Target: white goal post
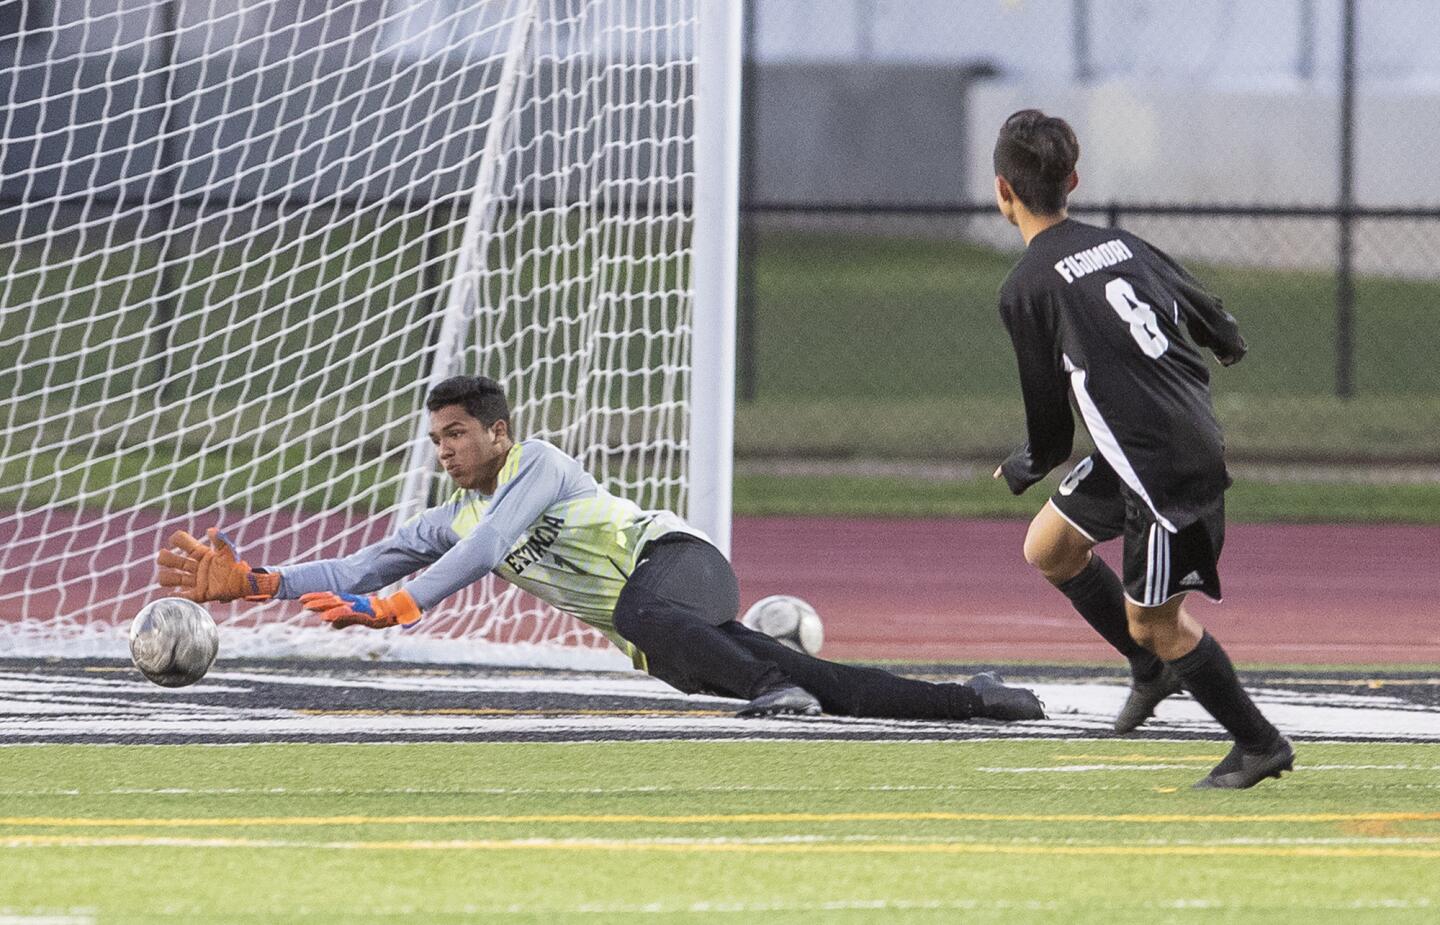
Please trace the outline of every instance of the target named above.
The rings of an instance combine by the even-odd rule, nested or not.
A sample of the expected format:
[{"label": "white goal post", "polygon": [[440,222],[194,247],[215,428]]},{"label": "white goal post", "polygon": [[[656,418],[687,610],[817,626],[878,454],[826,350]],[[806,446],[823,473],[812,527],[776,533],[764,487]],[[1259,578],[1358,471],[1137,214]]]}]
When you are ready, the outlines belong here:
[{"label": "white goal post", "polygon": [[[155,590],[153,555],[170,530],[222,525],[251,564],[279,565],[350,552],[381,537],[443,490],[424,435],[423,396],[433,383],[458,373],[492,375],[508,389],[518,434],[553,441],[618,494],[683,513],[729,550],[741,4],[730,0],[275,0],[79,0],[28,5],[12,36],[0,36],[0,165],[0,655],[125,656],[124,626]],[[492,578],[448,600],[412,630],[382,633],[321,630],[292,602],[211,607],[221,625],[222,656],[352,656],[556,665],[625,665],[598,634]]]}]

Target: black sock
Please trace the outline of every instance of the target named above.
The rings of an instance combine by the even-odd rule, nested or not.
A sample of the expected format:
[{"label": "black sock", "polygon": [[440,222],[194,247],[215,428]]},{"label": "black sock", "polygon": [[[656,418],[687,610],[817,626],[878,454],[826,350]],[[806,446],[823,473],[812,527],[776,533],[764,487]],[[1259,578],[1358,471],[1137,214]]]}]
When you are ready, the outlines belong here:
[{"label": "black sock", "polygon": [[1164,666],[1161,660],[1134,640],[1129,631],[1122,583],[1112,569],[1098,556],[1092,555],[1089,563],[1075,576],[1056,586],[1070,600],[1077,611],[1098,633],[1129,661],[1133,677],[1140,682],[1153,681],[1162,671]]},{"label": "black sock", "polygon": [[1220,645],[1207,631],[1194,650],[1169,663],[1182,678],[1186,689],[1234,738],[1243,750],[1254,752],[1264,751],[1274,745],[1280,734],[1276,728],[1263,716],[1241,685],[1229,657]]}]

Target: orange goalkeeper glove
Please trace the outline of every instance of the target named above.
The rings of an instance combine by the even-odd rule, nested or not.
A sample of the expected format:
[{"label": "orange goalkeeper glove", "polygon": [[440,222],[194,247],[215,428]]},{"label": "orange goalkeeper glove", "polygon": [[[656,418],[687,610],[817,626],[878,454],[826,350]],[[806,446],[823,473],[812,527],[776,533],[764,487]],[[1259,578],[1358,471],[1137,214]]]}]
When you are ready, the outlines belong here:
[{"label": "orange goalkeeper glove", "polygon": [[409,592],[402,590],[388,597],[366,596],[329,592],[313,592],[302,595],[300,599],[306,610],[320,614],[321,618],[337,629],[355,625],[361,625],[374,629],[413,624],[421,618],[421,611]]},{"label": "orange goalkeeper glove", "polygon": [[160,586],[173,590],[179,596],[197,602],[225,602],[243,598],[250,601],[265,601],[279,592],[280,573],[254,569],[239,558],[231,540],[216,527],[207,529],[207,543],[203,543],[184,531],[176,531],[169,539],[169,548],[160,550],[157,556],[157,581]]}]

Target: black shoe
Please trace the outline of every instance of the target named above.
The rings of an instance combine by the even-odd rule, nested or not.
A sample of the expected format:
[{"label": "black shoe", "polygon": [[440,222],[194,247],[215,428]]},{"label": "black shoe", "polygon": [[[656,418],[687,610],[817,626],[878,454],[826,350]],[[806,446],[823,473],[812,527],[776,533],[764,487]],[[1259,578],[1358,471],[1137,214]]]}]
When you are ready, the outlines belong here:
[{"label": "black shoe", "polygon": [[737,717],[750,718],[786,715],[815,716],[822,712],[821,705],[817,698],[801,687],[791,684],[770,689],[753,699],[743,708],[735,713]]},{"label": "black shoe", "polygon": [[1132,680],[1129,695],[1114,721],[1113,728],[1115,733],[1122,734],[1132,732],[1152,716],[1158,704],[1168,697],[1181,692],[1184,688],[1179,674],[1169,665],[1165,665],[1159,675],[1153,681],[1141,682]]},{"label": "black shoe", "polygon": [[1009,721],[1022,720],[1038,720],[1046,718],[1043,704],[1031,690],[1004,685],[1002,677],[997,672],[981,672],[965,682],[980,696],[981,706],[974,717]]},{"label": "black shoe", "polygon": [[1194,789],[1244,789],[1252,787],[1268,777],[1280,778],[1283,771],[1293,771],[1294,749],[1290,741],[1282,736],[1266,751],[1258,753],[1245,752],[1237,743],[1221,762],[1204,778],[1193,785]]}]

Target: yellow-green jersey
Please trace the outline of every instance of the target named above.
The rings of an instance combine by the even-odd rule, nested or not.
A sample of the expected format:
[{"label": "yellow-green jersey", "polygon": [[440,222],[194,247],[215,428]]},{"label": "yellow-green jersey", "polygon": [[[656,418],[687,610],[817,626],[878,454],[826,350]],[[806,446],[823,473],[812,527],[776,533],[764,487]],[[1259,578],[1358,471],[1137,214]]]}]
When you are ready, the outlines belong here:
[{"label": "yellow-green jersey", "polygon": [[344,558],[281,567],[280,598],[297,598],[306,592],[327,590],[358,595],[376,591],[428,565],[424,573],[404,585],[422,611],[492,572],[600,630],[633,655],[633,649],[613,632],[614,607],[644,545],[654,538],[677,532],[709,539],[671,511],[645,511],[633,502],[608,493],[579,463],[545,441],[529,440],[514,445],[503,463],[493,495],[458,489],[442,504],[424,511],[389,537]]}]

